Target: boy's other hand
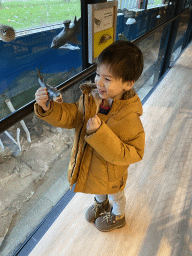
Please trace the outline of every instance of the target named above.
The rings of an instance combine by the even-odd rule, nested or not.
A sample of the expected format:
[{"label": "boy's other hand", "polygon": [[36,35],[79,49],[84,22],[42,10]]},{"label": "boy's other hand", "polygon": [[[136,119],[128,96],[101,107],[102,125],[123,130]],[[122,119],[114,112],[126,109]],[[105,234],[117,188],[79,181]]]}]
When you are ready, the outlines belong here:
[{"label": "boy's other hand", "polygon": [[101,124],[101,122],[100,118],[96,115],[94,117],[89,119],[87,122],[86,128],[88,132],[89,131],[95,130],[99,128]]},{"label": "boy's other hand", "polygon": [[46,87],[41,87],[36,91],[35,95],[35,99],[39,106],[40,105],[42,107],[45,112],[49,110],[50,108],[50,102],[47,108],[46,105],[46,104],[49,98],[48,97],[48,92]]}]

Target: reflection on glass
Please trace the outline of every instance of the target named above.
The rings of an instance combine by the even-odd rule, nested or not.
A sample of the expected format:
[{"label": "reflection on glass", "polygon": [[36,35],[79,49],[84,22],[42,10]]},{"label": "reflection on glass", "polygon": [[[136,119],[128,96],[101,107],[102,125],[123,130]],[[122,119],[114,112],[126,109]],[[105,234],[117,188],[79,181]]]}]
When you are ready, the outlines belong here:
[{"label": "reflection on glass", "polygon": [[[52,27],[47,26],[37,29],[25,30],[18,32],[16,29],[16,39],[10,42],[4,42],[0,40],[0,119],[5,117],[10,114],[10,112],[5,103],[6,98],[10,100],[16,110],[33,100],[34,100],[34,94],[39,86],[37,78],[37,69],[40,69],[48,83],[53,86],[56,86],[82,71],[82,67],[81,26],[73,38],[69,38],[75,43],[70,42],[63,24]],[[80,9],[80,1],[76,1],[72,0],[68,1],[53,1],[49,0],[41,1],[18,1],[1,1],[1,15],[2,13],[1,23],[10,25],[18,29],[20,25],[25,26],[21,28],[29,28],[31,26],[38,26],[71,19],[70,30],[76,14],[79,21]],[[63,31],[68,40],[63,40],[63,44],[60,44],[56,49],[52,47],[54,38]],[[49,10],[46,22],[41,24],[35,15],[39,15],[39,17],[43,18],[44,11],[49,9]],[[21,16],[18,16],[19,22],[18,26],[15,27],[14,23],[11,17],[15,12],[19,12]]]},{"label": "reflection on glass", "polygon": [[160,5],[164,3],[163,0],[148,0],[148,6]]},{"label": "reflection on glass", "polygon": [[[25,105],[31,101],[34,100],[34,96],[36,91],[40,86],[38,82],[37,76],[37,72],[31,68],[31,69],[24,71],[26,70],[19,70],[18,75],[15,79],[13,79],[9,86],[1,93],[0,98],[0,119],[4,118],[5,117],[10,114],[10,112],[5,102],[8,98],[11,102],[15,109],[18,109]],[[42,69],[42,74],[45,79],[46,82],[54,87],[62,83],[62,82],[67,80],[81,71],[81,66],[75,69],[76,68],[71,67],[68,71],[63,64],[63,70],[65,70],[66,71],[54,72],[49,71],[47,72],[44,67],[44,69]]]},{"label": "reflection on glass", "polygon": [[142,100],[153,87],[153,86],[156,82],[155,77],[156,73],[160,71],[158,70],[159,66],[158,59],[160,45],[164,27],[151,35],[145,39],[141,42],[137,44],[143,53],[144,59],[144,67],[143,72],[140,78],[136,81],[135,86],[134,86],[136,91],[141,99]]},{"label": "reflection on glass", "polygon": [[185,4],[185,8],[188,8],[190,5],[191,0],[190,2],[190,0],[186,0]]},{"label": "reflection on glass", "polygon": [[11,26],[16,30],[32,28],[62,22],[65,20],[74,20],[75,14],[79,19],[80,15],[80,0],[69,0],[65,1],[61,0],[32,0],[34,1],[28,0],[21,1],[19,0],[10,1],[8,0],[1,0],[1,23],[7,25]]},{"label": "reflection on glass", "polygon": [[122,9],[123,10],[125,8],[129,10],[132,9],[137,8],[138,2],[137,4],[137,0],[131,0],[125,1],[122,0],[118,1],[118,9]]},{"label": "reflection on glass", "polygon": [[[22,126],[19,122],[13,126],[5,133],[0,134],[1,143],[0,148],[0,163],[1,167],[0,178],[1,190],[0,197],[1,231],[0,256],[13,255],[13,251],[18,248],[51,210],[65,193],[69,188],[67,174],[74,134],[74,129],[64,129],[52,126],[41,120],[33,113],[23,120],[30,134],[31,143],[27,140],[27,136]],[[68,103],[73,103],[77,101],[81,93],[79,88],[79,84],[77,84],[62,94],[63,100]],[[20,133],[17,137],[17,129],[20,129]]]},{"label": "reflection on glass", "polygon": [[183,41],[188,24],[190,15],[190,10],[187,11],[181,15],[179,23],[178,32],[177,30],[177,35],[173,49],[171,59],[171,64],[177,59],[180,54],[182,49]]}]

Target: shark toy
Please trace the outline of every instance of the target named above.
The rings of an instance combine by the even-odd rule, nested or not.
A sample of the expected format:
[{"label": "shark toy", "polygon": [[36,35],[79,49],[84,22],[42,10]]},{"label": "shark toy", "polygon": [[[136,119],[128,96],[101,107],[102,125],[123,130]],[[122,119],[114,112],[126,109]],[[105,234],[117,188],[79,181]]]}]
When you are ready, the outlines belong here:
[{"label": "shark toy", "polygon": [[51,46],[51,48],[57,49],[66,44],[69,42],[73,44],[75,44],[80,45],[81,43],[78,39],[76,35],[80,33],[80,29],[81,19],[80,17],[77,21],[76,16],[75,17],[74,21],[71,25],[71,20],[67,20],[63,22],[64,24],[64,28],[58,35],[54,37]]},{"label": "shark toy", "polygon": [[38,80],[41,87],[46,87],[48,92],[49,99],[46,104],[46,107],[48,107],[50,100],[52,100],[59,103],[62,103],[63,101],[61,93],[55,88],[51,86],[46,83],[45,84],[44,78],[41,74],[39,70],[37,68],[38,78],[39,76]]}]

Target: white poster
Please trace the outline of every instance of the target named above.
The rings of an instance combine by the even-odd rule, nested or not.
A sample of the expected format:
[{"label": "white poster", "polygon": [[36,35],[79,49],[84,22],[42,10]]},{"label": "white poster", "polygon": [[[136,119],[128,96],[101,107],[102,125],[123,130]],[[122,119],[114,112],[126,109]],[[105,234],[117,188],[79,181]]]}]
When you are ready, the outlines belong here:
[{"label": "white poster", "polygon": [[113,27],[113,20],[114,10],[113,12],[114,7],[110,7],[112,8],[103,9],[99,10],[95,10],[94,15],[94,33],[99,32],[103,30],[105,30],[109,28]]},{"label": "white poster", "polygon": [[88,56],[89,54],[88,59],[89,63],[93,63],[101,52],[108,46],[114,42],[116,37],[117,14],[118,2],[119,1],[110,1],[108,2],[93,4],[88,4]]}]

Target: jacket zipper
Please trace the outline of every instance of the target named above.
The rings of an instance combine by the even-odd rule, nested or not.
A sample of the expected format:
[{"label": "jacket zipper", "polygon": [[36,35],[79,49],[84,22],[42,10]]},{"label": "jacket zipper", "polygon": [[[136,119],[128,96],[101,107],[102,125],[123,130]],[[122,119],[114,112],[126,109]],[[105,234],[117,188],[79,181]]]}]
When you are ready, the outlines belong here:
[{"label": "jacket zipper", "polygon": [[[87,143],[86,141],[84,147],[83,152],[84,152],[87,145]],[[72,188],[72,185],[70,185],[70,192]],[[80,163],[79,167],[81,165],[81,161]],[[82,159],[81,158],[81,160],[82,160]],[[72,175],[71,174],[71,176],[72,176]]]},{"label": "jacket zipper", "polygon": [[[84,125],[85,117],[85,112],[84,97],[84,93],[83,96],[83,101],[84,111],[83,124],[80,130],[77,144],[77,149],[75,157],[75,161],[71,174],[71,178],[73,174],[73,173],[76,163],[78,151],[78,149],[80,138],[81,132]],[[72,184],[70,184],[70,191],[72,188]],[[86,147],[86,144],[85,145]],[[85,150],[85,147],[84,148]]]}]

